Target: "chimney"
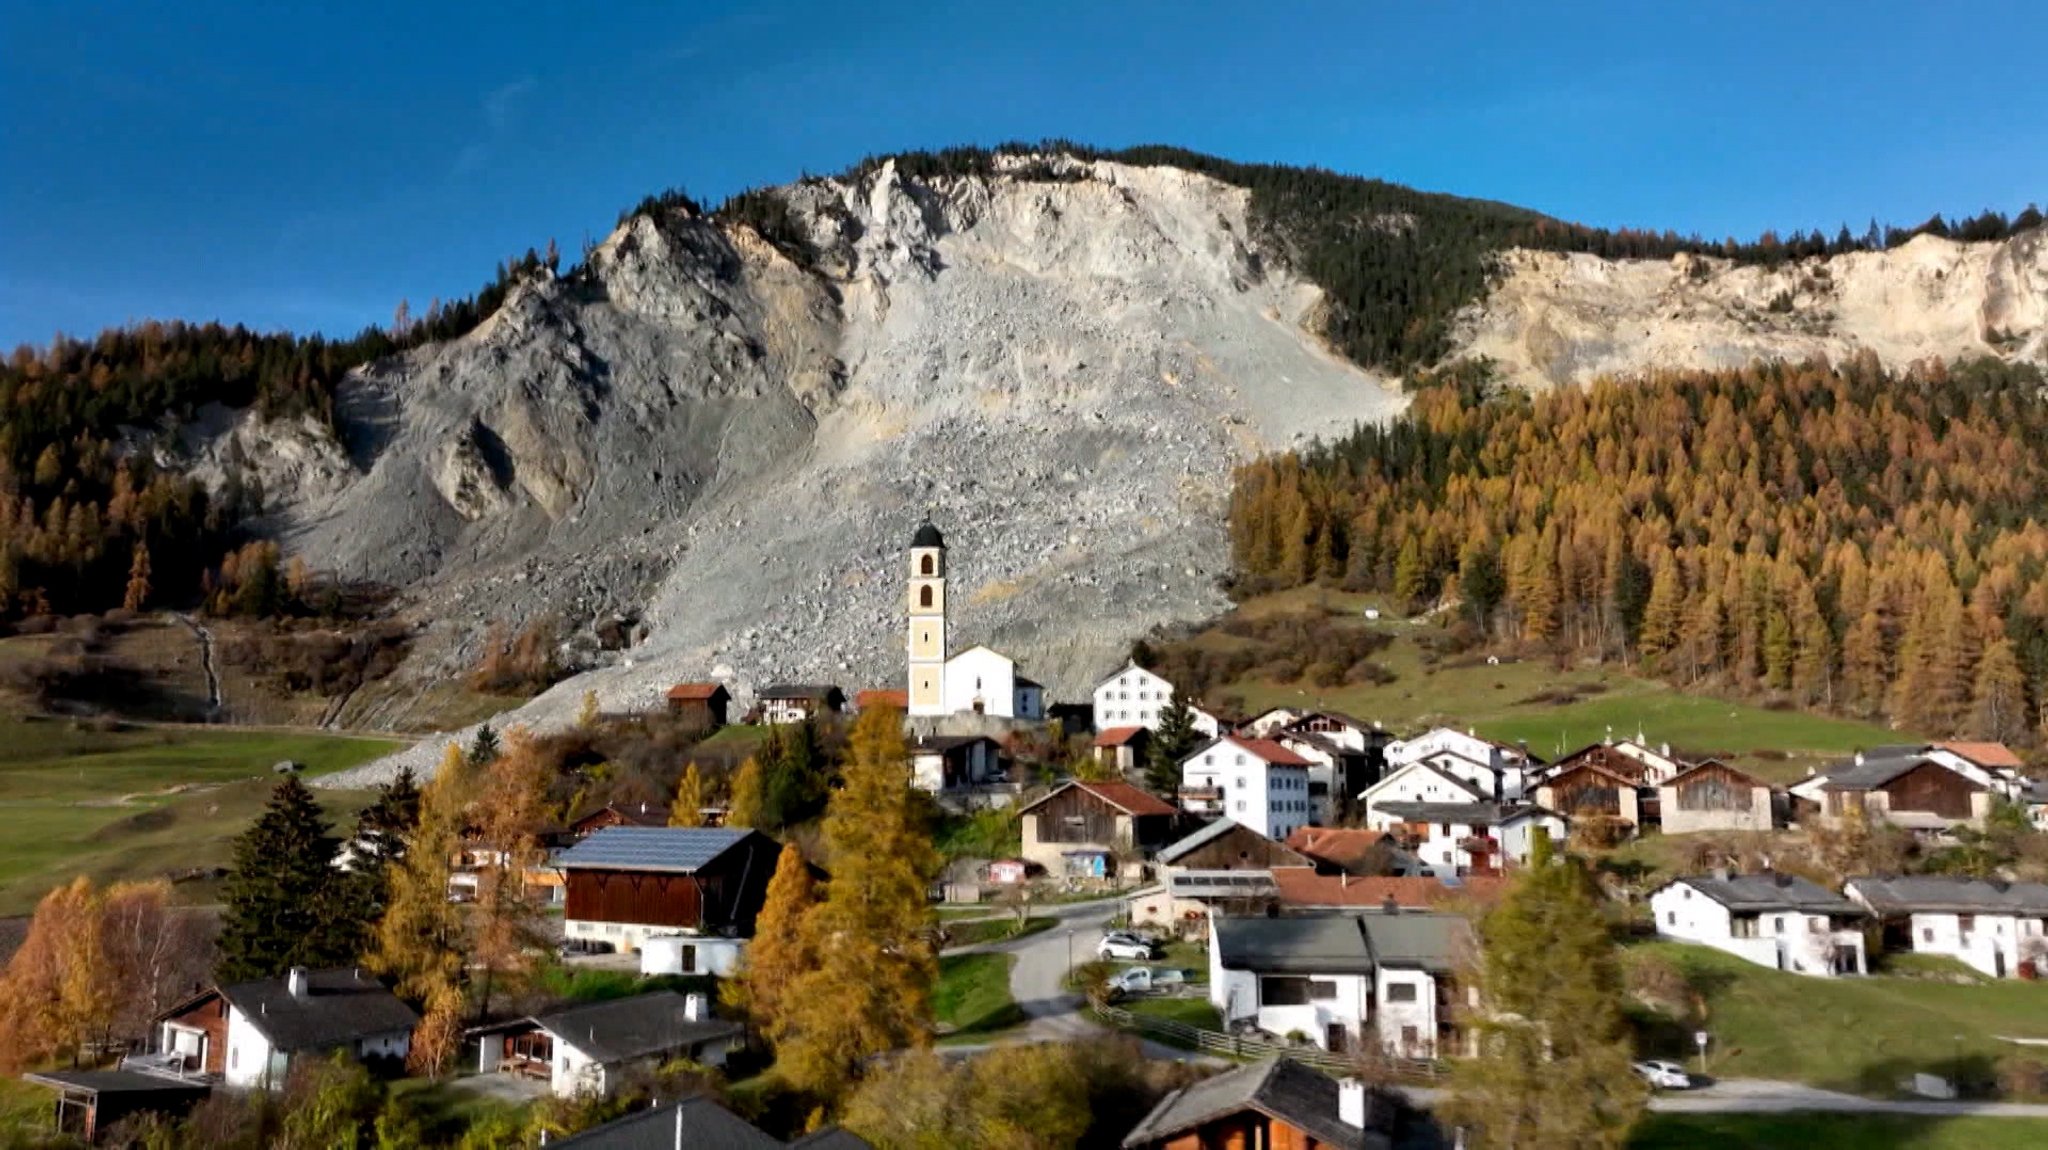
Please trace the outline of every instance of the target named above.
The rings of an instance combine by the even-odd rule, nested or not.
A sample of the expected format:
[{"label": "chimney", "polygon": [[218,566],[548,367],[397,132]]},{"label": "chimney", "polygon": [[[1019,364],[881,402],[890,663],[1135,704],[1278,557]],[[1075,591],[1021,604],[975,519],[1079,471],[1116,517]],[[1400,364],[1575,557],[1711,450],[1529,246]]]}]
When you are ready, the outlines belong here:
[{"label": "chimney", "polygon": [[1392,893],[1388,893],[1384,897],[1381,908],[1383,913],[1392,914],[1396,914],[1400,911],[1398,905]]},{"label": "chimney", "polygon": [[1855,752],[1854,763],[1859,766],[1864,764],[1865,756],[1862,751]]},{"label": "chimney", "polygon": [[710,1017],[708,996],[702,993],[692,993],[685,996],[684,1003],[684,1017],[686,1021],[707,1021]]},{"label": "chimney", "polygon": [[1730,871],[1728,867],[1724,865],[1718,865],[1711,869],[1714,880],[1724,882],[1729,881],[1730,877]]},{"label": "chimney", "polygon": [[1339,1081],[1339,1102],[1338,1115],[1341,1122],[1348,1127],[1361,1130],[1365,1127],[1367,1104],[1367,1089],[1364,1082],[1356,1078],[1346,1078]]},{"label": "chimney", "polygon": [[287,976],[287,991],[293,999],[305,999],[308,995],[308,973],[305,967],[295,966],[289,969]]}]

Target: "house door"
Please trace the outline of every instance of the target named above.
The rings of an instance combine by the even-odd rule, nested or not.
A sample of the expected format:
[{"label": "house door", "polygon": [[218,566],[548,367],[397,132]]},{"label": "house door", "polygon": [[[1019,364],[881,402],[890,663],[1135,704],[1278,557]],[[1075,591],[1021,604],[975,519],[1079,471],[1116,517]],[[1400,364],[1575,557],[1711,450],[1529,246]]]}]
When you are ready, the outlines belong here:
[{"label": "house door", "polygon": [[1332,1053],[1344,1053],[1348,1048],[1348,1032],[1341,1023],[1329,1023],[1326,1027],[1326,1049]]},{"label": "house door", "polygon": [[2002,950],[1994,949],[1993,955],[1994,961],[1994,976],[2001,979],[2006,977],[2006,967],[2005,956]]},{"label": "house door", "polygon": [[679,947],[680,973],[691,974],[696,972],[697,947],[692,944],[686,944]]}]

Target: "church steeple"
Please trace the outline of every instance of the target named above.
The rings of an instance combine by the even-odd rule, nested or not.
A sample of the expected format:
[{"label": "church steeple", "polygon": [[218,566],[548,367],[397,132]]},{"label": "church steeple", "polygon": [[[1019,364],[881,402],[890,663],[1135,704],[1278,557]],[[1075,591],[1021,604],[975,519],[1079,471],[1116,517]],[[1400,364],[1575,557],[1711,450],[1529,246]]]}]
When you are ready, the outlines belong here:
[{"label": "church steeple", "polygon": [[943,715],[947,713],[944,696],[944,667],[947,656],[946,581],[946,545],[940,531],[927,519],[916,530],[909,553],[908,608],[908,713],[912,715]]}]

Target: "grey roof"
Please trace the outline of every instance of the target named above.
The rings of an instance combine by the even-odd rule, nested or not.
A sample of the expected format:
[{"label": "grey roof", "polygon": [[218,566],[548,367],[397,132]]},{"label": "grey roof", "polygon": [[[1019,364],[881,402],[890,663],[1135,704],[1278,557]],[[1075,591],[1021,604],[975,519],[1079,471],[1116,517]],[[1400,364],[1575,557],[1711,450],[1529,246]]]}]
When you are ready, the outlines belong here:
[{"label": "grey roof", "polygon": [[785,1150],[785,1143],[755,1128],[707,1097],[693,1097],[676,1104],[643,1111],[550,1145],[566,1150],[671,1150],[679,1144],[694,1150]]},{"label": "grey roof", "polygon": [[702,1042],[739,1035],[743,1028],[734,1021],[714,1019],[690,1020],[685,1017],[685,997],[669,990],[580,1005],[533,1018],[533,1023],[602,1065],[682,1050]]},{"label": "grey roof", "polygon": [[2048,885],[2031,882],[2012,882],[1955,876],[1860,876],[1849,879],[1846,886],[1853,887],[1859,899],[1880,913],[1940,912],[2033,915],[2048,916]]},{"label": "grey roof", "polygon": [[1526,814],[1544,814],[1551,813],[1529,804],[1482,802],[1456,803],[1395,801],[1375,803],[1373,809],[1414,821],[1493,826]]},{"label": "grey roof", "polygon": [[420,1022],[419,1015],[366,972],[345,968],[309,971],[305,997],[293,997],[284,978],[259,980],[218,987],[218,992],[279,1050],[289,1052],[324,1049],[367,1037],[411,1030]]},{"label": "grey roof", "polygon": [[917,528],[913,538],[912,546],[916,548],[944,548],[946,545],[942,534],[929,520],[925,520]]},{"label": "grey roof", "polygon": [[1471,931],[1466,919],[1457,914],[1411,911],[1350,910],[1276,916],[1219,917],[1214,920],[1218,960],[1224,968],[1271,973],[1322,974],[1369,973],[1381,966],[1447,971],[1455,967]]},{"label": "grey roof", "polygon": [[1277,896],[1278,889],[1270,871],[1261,870],[1214,871],[1202,870],[1174,874],[1168,877],[1167,890],[1173,898],[1221,898],[1238,897],[1247,898]]},{"label": "grey roof", "polygon": [[829,684],[774,684],[758,691],[757,697],[764,700],[804,700],[824,702],[834,695],[843,696],[843,692],[838,686]]},{"label": "grey roof", "polygon": [[1169,864],[1204,845],[1228,834],[1236,828],[1257,835],[1256,831],[1230,819],[1217,819],[1161,849],[1156,858],[1157,863]]},{"label": "grey roof", "polygon": [[555,865],[564,869],[601,868],[693,874],[753,833],[743,828],[702,828],[614,826],[599,829],[557,857]]},{"label": "grey roof", "polygon": [[872,1145],[862,1138],[842,1128],[834,1127],[817,1131],[800,1138],[790,1144],[793,1150],[873,1150]]},{"label": "grey roof", "polygon": [[[1901,754],[1865,752],[1863,761],[1829,772],[1821,789],[1829,791],[1865,791],[1879,788],[1908,772],[1924,764],[1931,763],[1946,771],[1952,768],[1915,751]],[[1879,751],[1890,752],[1896,748],[1879,748]]]},{"label": "grey roof", "polygon": [[150,1094],[173,1094],[202,1095],[211,1091],[208,1082],[192,1079],[180,1079],[163,1075],[120,1070],[51,1070],[23,1074],[24,1081],[72,1092],[93,1095]]},{"label": "grey roof", "polygon": [[1681,876],[1664,884],[1683,882],[1730,910],[1746,912],[1793,910],[1830,914],[1861,914],[1863,909],[1849,900],[1797,875],[1773,872],[1722,877],[1710,875]]},{"label": "grey roof", "polygon": [[1376,1150],[1391,1143],[1382,1131],[1391,1118],[1379,1094],[1368,1092],[1365,1128],[1348,1126],[1339,1117],[1337,1080],[1283,1056],[1234,1069],[1169,1093],[1126,1137],[1122,1145],[1130,1150],[1158,1146],[1170,1139],[1213,1121],[1252,1109],[1299,1128],[1331,1150]]}]

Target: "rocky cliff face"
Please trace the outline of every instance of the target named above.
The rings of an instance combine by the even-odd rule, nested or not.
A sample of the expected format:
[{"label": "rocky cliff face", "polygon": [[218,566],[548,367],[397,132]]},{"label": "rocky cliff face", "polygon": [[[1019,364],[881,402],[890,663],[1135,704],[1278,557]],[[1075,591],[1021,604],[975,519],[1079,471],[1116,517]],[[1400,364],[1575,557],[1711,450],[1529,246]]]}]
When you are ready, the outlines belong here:
[{"label": "rocky cliff face", "polygon": [[[1219,611],[1229,556],[1222,525],[1231,466],[1251,456],[1399,411],[1391,383],[1332,356],[1312,332],[1322,296],[1256,240],[1243,190],[1175,169],[1058,161],[1069,179],[904,178],[890,165],[857,180],[811,180],[781,191],[814,249],[801,265],[753,232],[679,210],[631,219],[594,251],[585,275],[524,285],[471,335],[375,365],[348,381],[340,397],[346,458],[292,429],[234,429],[230,457],[268,476],[276,528],[317,567],[401,587],[400,608],[428,628],[410,673],[424,680],[470,665],[486,625],[555,615],[597,668],[536,699],[519,718],[544,725],[569,721],[586,689],[608,707],[650,707],[675,680],[719,676],[744,693],[774,680],[829,680],[851,688],[901,685],[904,551],[915,524],[928,513],[951,543],[953,649],[984,641],[1015,656],[1059,698],[1077,698],[1150,626]],[[1975,248],[1922,239],[1902,250],[1764,272],[1693,260],[1636,264],[1511,252],[1492,298],[1466,315],[1460,353],[1490,355],[1517,383],[1544,387],[1606,372],[1873,348],[1888,359],[1987,352],[2041,358],[2048,312],[2048,245],[2039,235]],[[620,613],[638,620],[629,650],[595,653],[591,626]],[[404,701],[346,712],[350,725],[419,725]],[[390,761],[334,781],[360,784],[396,769]],[[405,759],[430,770],[438,748],[424,744]]]},{"label": "rocky cliff face", "polygon": [[2000,244],[1964,244],[1924,235],[1890,252],[1850,254],[1767,269],[1684,255],[1668,261],[1608,261],[1589,256],[1515,251],[1504,257],[1502,276],[1484,303],[1464,316],[1459,354],[1489,356],[1516,385],[1539,388],[1650,368],[1735,368],[1757,359],[1841,358],[1867,348],[1889,364],[1981,354],[2048,362],[2048,232],[2038,229]]},{"label": "rocky cliff face", "polygon": [[[1251,238],[1244,192],[1185,172],[1091,164],[1067,181],[901,179],[889,166],[861,182],[813,181],[785,191],[820,254],[806,269],[752,233],[680,212],[632,219],[592,254],[589,276],[520,287],[497,315],[466,338],[378,365],[347,384],[341,404],[356,481],[281,503],[277,524],[315,566],[404,587],[403,607],[430,625],[421,672],[471,659],[483,625],[555,612],[578,631],[617,610],[640,617],[642,642],[536,701],[528,719],[566,720],[587,688],[609,706],[650,706],[672,681],[716,674],[747,688],[787,679],[892,687],[902,679],[904,550],[919,519],[929,513],[952,545],[954,648],[984,641],[1012,654],[1061,698],[1081,692],[1151,625],[1219,610],[1229,555],[1222,525],[1230,467],[1254,453],[1382,417],[1401,406],[1389,384],[1327,353],[1304,323],[1321,294],[1266,258]],[[354,722],[407,722],[392,709]]]}]

